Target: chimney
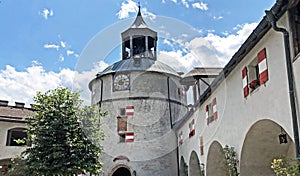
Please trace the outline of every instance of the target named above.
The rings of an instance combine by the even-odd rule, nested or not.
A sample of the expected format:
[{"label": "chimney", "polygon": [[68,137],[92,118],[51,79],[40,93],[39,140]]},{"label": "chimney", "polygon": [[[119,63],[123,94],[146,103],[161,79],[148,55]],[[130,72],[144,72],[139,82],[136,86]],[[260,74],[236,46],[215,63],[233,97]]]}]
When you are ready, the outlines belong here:
[{"label": "chimney", "polygon": [[8,101],[4,100],[0,100],[0,106],[8,106]]},{"label": "chimney", "polygon": [[19,108],[24,108],[25,103],[19,102],[15,102],[15,106]]}]

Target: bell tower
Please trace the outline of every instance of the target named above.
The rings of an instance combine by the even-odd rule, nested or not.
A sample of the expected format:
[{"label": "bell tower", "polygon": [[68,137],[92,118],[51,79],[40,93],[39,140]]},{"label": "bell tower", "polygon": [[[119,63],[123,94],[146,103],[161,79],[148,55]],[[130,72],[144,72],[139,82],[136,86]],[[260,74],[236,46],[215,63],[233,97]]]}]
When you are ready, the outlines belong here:
[{"label": "bell tower", "polygon": [[156,32],[149,28],[143,19],[143,18],[141,14],[140,6],[139,5],[139,10],[136,18],[132,25],[125,31],[121,34],[122,38],[122,59],[124,60],[132,58],[147,58],[149,59],[156,60],[156,56],[157,36],[157,32]]},{"label": "bell tower", "polygon": [[96,77],[90,82],[89,87],[91,91],[91,104],[100,106],[102,111],[106,111],[110,113],[103,119],[103,129],[107,136],[103,142],[103,154],[101,158],[103,164],[104,176],[134,176],[136,175],[149,176],[157,175],[162,176],[171,176],[178,175],[177,150],[177,138],[172,125],[187,113],[186,96],[180,83],[181,77],[175,70],[168,65],[163,63],[157,59],[157,32],[149,28],[142,17],[140,5],[137,15],[134,21],[128,29],[121,33],[122,43],[121,56],[120,60],[107,67],[106,69],[98,73]]}]

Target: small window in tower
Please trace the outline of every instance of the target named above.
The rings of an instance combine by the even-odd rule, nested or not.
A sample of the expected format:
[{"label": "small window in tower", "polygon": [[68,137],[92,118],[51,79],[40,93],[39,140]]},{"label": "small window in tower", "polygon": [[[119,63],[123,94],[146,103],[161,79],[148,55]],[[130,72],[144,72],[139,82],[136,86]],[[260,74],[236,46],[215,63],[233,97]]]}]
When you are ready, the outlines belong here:
[{"label": "small window in tower", "polygon": [[120,114],[121,116],[125,116],[126,111],[125,108],[120,108]]},{"label": "small window in tower", "polygon": [[118,124],[117,123],[118,127],[116,128],[118,128],[118,132],[123,132],[127,131],[127,117],[119,117],[117,118]]},{"label": "small window in tower", "polygon": [[207,105],[208,109],[208,113],[207,111],[208,115],[208,119],[206,120],[208,120],[208,124],[214,121],[213,111],[213,107],[211,102],[210,104]]},{"label": "small window in tower", "polygon": [[7,137],[7,141],[6,146],[24,146],[27,144],[21,143],[16,142],[19,140],[23,140],[23,139],[27,138],[27,134],[24,128],[16,128],[8,130]]},{"label": "small window in tower", "polygon": [[259,88],[259,68],[257,58],[255,58],[248,66],[249,82],[249,87],[252,91],[256,89],[258,86]]},{"label": "small window in tower", "polygon": [[121,143],[125,143],[125,133],[119,133],[119,142]]}]

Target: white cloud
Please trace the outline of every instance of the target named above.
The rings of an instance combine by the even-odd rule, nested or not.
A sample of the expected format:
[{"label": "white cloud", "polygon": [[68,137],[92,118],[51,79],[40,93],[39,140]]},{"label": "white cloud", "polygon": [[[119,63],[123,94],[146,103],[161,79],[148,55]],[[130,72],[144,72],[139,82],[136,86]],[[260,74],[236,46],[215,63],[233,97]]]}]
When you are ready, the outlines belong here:
[{"label": "white cloud", "polygon": [[182,4],[187,8],[189,8],[189,5],[187,1],[185,0],[181,0]]},{"label": "white cloud", "polygon": [[170,39],[165,39],[163,42],[164,44],[172,47],[177,44],[181,46],[181,49],[176,49],[172,51],[160,51],[158,55],[158,59],[174,68],[178,71],[182,71],[186,72],[197,66],[212,67],[216,67],[225,66],[246,39],[257,25],[257,23],[247,24],[239,25],[235,27],[236,33],[232,34],[226,33],[226,36],[220,36],[212,33],[208,33],[205,37],[196,37],[189,41],[183,42],[182,40]]},{"label": "white cloud", "polygon": [[81,99],[83,99],[84,100],[86,104],[90,104],[90,100],[91,100],[90,96],[90,92],[88,88],[88,85],[90,81],[96,77],[96,74],[102,71],[109,66],[108,65],[108,64],[103,61],[99,61],[99,62],[95,64],[93,68],[91,68],[91,70],[80,72],[80,73],[76,71],[75,74],[75,78],[73,84],[73,89],[81,92]]},{"label": "white cloud", "polygon": [[67,56],[75,54],[74,53],[74,51],[70,50],[67,50],[66,52]]},{"label": "white cloud", "polygon": [[173,43],[167,39],[164,39],[163,42],[163,44],[165,44],[172,47],[173,45]]},{"label": "white cloud", "polygon": [[214,21],[215,20],[218,20],[223,19],[223,16],[213,16]]},{"label": "white cloud", "polygon": [[88,84],[95,76],[99,71],[101,71],[108,66],[105,62],[101,61],[94,66],[91,70],[79,73],[76,71],[66,68],[61,69],[59,72],[55,72],[51,71],[47,72],[41,64],[37,61],[33,61],[31,66],[27,68],[23,71],[17,71],[13,66],[7,65],[5,69],[0,70],[0,100],[8,100],[12,104],[16,101],[22,102],[26,103],[25,107],[29,107],[33,102],[33,97],[36,95],[37,91],[44,92],[48,90],[56,88],[59,86],[68,87],[72,89],[81,91],[81,99],[85,100],[85,104],[90,104],[90,93],[88,89]]},{"label": "white cloud", "polygon": [[24,71],[17,71],[13,66],[7,65],[5,69],[0,71],[0,99],[7,100],[11,102],[18,101],[26,103],[28,107],[33,101],[33,96],[35,96],[37,91],[45,92],[46,90],[53,89],[60,85],[65,86],[72,86],[74,72],[69,69],[62,69],[59,73],[51,72],[46,72],[43,67],[44,66],[39,65],[35,65],[33,62],[33,65],[29,67]]},{"label": "white cloud", "polygon": [[60,46],[55,44],[44,44],[44,48],[50,49],[54,49],[59,50]]},{"label": "white cloud", "polygon": [[156,15],[148,11],[147,10],[146,8],[142,8],[141,10],[143,15],[143,17],[150,18],[152,20],[154,20],[156,17]]},{"label": "white cloud", "polygon": [[208,10],[207,4],[202,2],[199,3],[199,2],[195,3],[194,4],[193,2],[192,7],[195,8],[206,11],[207,10]]},{"label": "white cloud", "polygon": [[63,62],[65,58],[64,57],[61,53],[59,56],[59,61],[62,62]]},{"label": "white cloud", "polygon": [[38,13],[43,16],[45,20],[47,20],[49,16],[53,16],[54,14],[53,10],[45,8],[44,8],[42,12]]},{"label": "white cloud", "polygon": [[66,46],[66,42],[62,41],[60,43],[61,47],[65,48]]},{"label": "white cloud", "polygon": [[[138,10],[138,4],[132,0],[126,0],[126,2],[123,2],[121,6],[121,10],[117,13],[117,15],[119,19],[123,19],[128,18],[130,13],[132,13],[137,14]],[[152,20],[156,18],[156,15],[148,11],[147,10],[146,8],[142,8],[141,10],[141,14],[142,13],[144,17],[149,18]]]},{"label": "white cloud", "polygon": [[228,61],[239,48],[241,45],[247,38],[251,33],[253,30],[257,25],[257,23],[250,23],[252,24],[245,23],[247,24],[239,25],[236,28],[237,31],[236,34],[231,34],[225,33],[227,34],[223,37],[217,35],[212,33],[209,33],[204,39],[210,42],[215,49],[216,49],[218,57],[223,63]]},{"label": "white cloud", "polygon": [[123,2],[121,6],[121,10],[117,13],[118,18],[120,19],[124,19],[129,17],[129,13],[137,13],[138,11],[138,7],[137,3],[132,0],[126,0],[126,2]]}]

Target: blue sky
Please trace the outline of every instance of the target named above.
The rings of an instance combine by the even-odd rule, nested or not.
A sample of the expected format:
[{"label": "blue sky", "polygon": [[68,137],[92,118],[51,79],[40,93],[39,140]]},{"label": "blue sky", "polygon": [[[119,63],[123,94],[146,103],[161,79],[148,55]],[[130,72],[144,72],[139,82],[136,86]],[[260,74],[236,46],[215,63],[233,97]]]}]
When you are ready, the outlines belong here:
[{"label": "blue sky", "polygon": [[[84,90],[83,97],[89,99],[88,94],[87,83],[96,73],[110,64],[120,59],[119,43],[121,39],[120,33],[132,23],[137,13],[137,7],[138,1],[130,0],[92,0],[86,1],[72,0],[0,0],[0,7],[0,98],[11,102],[18,101],[32,103],[32,98],[36,92],[54,88],[59,85],[73,87],[75,83],[79,90]],[[150,27],[158,31],[159,39],[159,59],[174,67],[178,70],[186,72],[196,66],[224,66],[240,45],[244,41],[264,15],[264,10],[271,8],[275,1],[243,0],[220,1],[214,0],[141,0],[141,7],[143,16]],[[91,54],[89,49],[96,44],[96,51]],[[77,77],[74,82],[74,73]]]}]

